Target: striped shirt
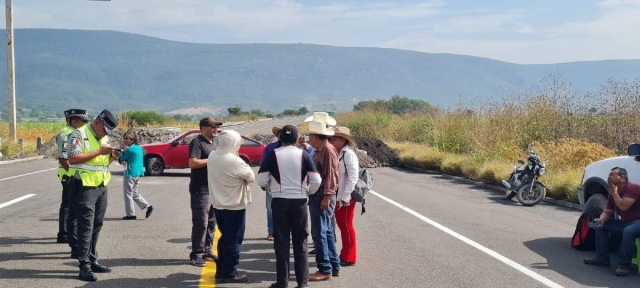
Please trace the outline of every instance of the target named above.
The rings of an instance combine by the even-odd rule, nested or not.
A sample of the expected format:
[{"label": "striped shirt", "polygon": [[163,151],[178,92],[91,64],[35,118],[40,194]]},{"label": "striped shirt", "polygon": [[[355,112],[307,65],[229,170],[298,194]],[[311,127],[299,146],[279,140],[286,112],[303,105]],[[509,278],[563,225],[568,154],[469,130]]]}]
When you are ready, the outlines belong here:
[{"label": "striped shirt", "polygon": [[267,155],[265,159],[262,163],[259,170],[257,180],[258,185],[262,187],[269,187],[267,189],[273,198],[300,199],[305,199],[310,195],[316,192],[320,186],[321,180],[320,176],[309,153],[294,146],[284,146],[276,149]]}]

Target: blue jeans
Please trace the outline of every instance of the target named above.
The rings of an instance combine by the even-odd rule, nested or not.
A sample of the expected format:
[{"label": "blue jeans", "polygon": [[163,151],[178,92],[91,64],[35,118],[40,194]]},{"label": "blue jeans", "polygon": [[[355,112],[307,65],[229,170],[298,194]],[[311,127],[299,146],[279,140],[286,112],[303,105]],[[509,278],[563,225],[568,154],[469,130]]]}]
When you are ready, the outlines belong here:
[{"label": "blue jeans", "polygon": [[221,235],[218,242],[218,255],[217,268],[215,278],[222,279],[235,277],[237,274],[237,267],[239,263],[240,253],[245,231],[246,209],[240,210],[224,210],[214,209],[218,225]]},{"label": "blue jeans", "polygon": [[266,194],[266,199],[267,219],[267,225],[268,233],[269,235],[273,235],[273,228],[272,213],[272,209],[271,205],[272,201],[272,197],[270,193],[269,192],[265,192]]},{"label": "blue jeans", "polygon": [[312,237],[316,252],[315,258],[318,269],[320,272],[326,275],[330,275],[334,271],[340,271],[340,261],[336,246],[335,233],[333,230],[332,220],[336,203],[336,199],[335,195],[331,197],[330,205],[328,210],[321,210],[321,204],[323,195],[312,195],[309,199],[309,210],[312,229]]},{"label": "blue jeans", "polygon": [[609,237],[610,233],[617,233],[623,235],[619,253],[618,264],[621,266],[629,267],[633,256],[632,254],[635,247],[636,238],[640,237],[640,220],[626,223],[619,220],[613,220],[613,219],[606,222],[601,230],[596,230],[596,248],[598,260],[604,262],[609,262]]}]

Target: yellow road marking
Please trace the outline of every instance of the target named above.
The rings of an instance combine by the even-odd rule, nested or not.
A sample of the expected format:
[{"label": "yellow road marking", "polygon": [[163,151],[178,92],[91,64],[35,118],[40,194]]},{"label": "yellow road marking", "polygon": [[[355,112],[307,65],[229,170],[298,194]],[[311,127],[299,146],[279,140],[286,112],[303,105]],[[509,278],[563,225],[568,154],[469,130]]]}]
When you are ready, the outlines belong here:
[{"label": "yellow road marking", "polygon": [[[207,287],[205,288],[215,288],[215,284],[216,264],[215,262],[207,259],[206,261],[207,265],[202,268],[200,281],[198,286],[201,288]],[[214,238],[212,248],[212,253],[217,256],[217,251],[218,241],[221,235],[220,230],[216,229],[214,234]]]}]

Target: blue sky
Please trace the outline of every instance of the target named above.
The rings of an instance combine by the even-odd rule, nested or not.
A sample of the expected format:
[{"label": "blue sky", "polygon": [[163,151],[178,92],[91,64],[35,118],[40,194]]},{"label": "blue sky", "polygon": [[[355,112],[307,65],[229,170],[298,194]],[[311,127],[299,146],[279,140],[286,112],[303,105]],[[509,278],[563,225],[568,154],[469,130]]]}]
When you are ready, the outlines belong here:
[{"label": "blue sky", "polygon": [[524,64],[545,63],[614,59],[640,59],[640,38],[636,31],[640,24],[640,0],[541,0],[537,1],[459,0],[454,1],[440,0],[427,1],[421,0],[380,1],[374,0],[328,1],[306,0],[113,0],[109,2],[96,2],[76,0],[14,0],[15,28],[104,29],[131,32],[180,41],[207,43],[309,43],[351,47],[356,46],[393,48],[435,53],[449,53],[471,55]]}]

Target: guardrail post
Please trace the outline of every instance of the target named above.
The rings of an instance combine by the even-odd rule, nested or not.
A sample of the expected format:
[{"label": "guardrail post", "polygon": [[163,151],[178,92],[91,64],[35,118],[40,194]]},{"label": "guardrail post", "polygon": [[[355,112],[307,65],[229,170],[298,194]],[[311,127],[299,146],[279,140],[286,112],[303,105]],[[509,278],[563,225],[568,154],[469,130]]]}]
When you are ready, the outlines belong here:
[{"label": "guardrail post", "polygon": [[1,154],[2,146],[2,137],[0,137],[0,157],[3,157],[2,152]]},{"label": "guardrail post", "polygon": [[18,139],[18,143],[20,146],[20,156],[24,156],[24,144],[23,139]]},{"label": "guardrail post", "polygon": [[37,140],[37,149],[40,149],[42,145],[42,139],[43,138],[39,137],[35,140]]}]

